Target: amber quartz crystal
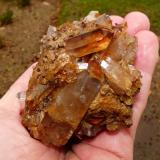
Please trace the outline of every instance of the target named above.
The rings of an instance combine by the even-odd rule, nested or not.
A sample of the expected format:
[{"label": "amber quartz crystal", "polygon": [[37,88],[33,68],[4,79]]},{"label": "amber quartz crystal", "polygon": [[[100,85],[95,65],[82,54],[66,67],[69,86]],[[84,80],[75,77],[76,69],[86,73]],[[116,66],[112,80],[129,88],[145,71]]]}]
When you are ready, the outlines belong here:
[{"label": "amber quartz crystal", "polygon": [[95,136],[102,131],[116,131],[122,128],[129,128],[132,124],[132,108],[135,95],[139,92],[141,84],[140,80],[141,76],[139,71],[134,66],[135,56],[137,48],[137,39],[126,32],[127,24],[113,25],[109,16],[105,14],[100,14],[95,11],[91,11],[87,17],[83,18],[79,21],[68,22],[58,27],[49,26],[47,34],[42,39],[42,44],[40,52],[40,57],[31,77],[26,95],[26,104],[22,116],[22,122],[29,132],[32,137],[39,140],[43,143],[50,146],[63,146],[67,144],[69,140],[73,139],[74,137],[81,140],[85,138],[89,138]]}]

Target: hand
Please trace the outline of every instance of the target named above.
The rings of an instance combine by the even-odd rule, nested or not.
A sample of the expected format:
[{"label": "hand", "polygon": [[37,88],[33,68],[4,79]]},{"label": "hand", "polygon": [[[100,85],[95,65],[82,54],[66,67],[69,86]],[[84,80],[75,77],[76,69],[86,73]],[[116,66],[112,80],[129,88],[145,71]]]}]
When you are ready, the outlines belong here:
[{"label": "hand", "polygon": [[47,147],[31,137],[24,127],[22,126],[21,121],[20,112],[22,109],[20,105],[16,96],[17,92],[24,91],[27,89],[28,82],[32,72],[32,67],[29,68],[11,87],[5,95],[0,101],[0,160],[65,160],[118,160],[122,159],[127,160],[133,160],[133,147],[136,130],[138,124],[142,113],[146,105],[149,93],[150,86],[153,72],[158,58],[158,40],[155,34],[150,31],[148,31],[150,26],[148,18],[144,14],[137,12],[132,12],[127,15],[124,19],[118,16],[111,16],[113,23],[120,23],[125,20],[128,24],[128,32],[138,38],[138,49],[136,61],[135,66],[141,71],[142,75],[142,87],[140,92],[136,98],[136,101],[133,108],[133,126],[129,129],[124,129],[116,133],[112,134],[106,133],[108,132],[103,132],[93,139],[84,141],[81,143],[72,147],[72,151],[64,154],[62,150],[55,149]]}]

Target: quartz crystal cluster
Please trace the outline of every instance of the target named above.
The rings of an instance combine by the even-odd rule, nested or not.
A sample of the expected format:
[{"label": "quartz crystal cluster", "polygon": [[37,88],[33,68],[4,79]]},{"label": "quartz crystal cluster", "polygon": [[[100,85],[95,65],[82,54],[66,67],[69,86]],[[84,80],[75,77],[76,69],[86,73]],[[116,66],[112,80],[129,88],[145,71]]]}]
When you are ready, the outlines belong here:
[{"label": "quartz crystal cluster", "polygon": [[22,115],[22,122],[29,132],[32,137],[48,145],[60,147],[66,145],[69,140],[75,137],[81,140],[85,138],[95,136],[102,131],[115,131],[125,127],[130,127],[132,124],[132,106],[134,102],[134,97],[139,91],[141,85],[140,78],[141,76],[139,71],[133,66],[137,47],[137,39],[126,32],[127,24],[113,25],[109,16],[105,14],[100,14],[95,11],[91,11],[87,17],[83,18],[79,21],[68,22],[58,27],[49,26],[47,34],[42,39],[42,44],[39,61],[33,71],[32,77],[31,77],[26,95],[26,105]]}]

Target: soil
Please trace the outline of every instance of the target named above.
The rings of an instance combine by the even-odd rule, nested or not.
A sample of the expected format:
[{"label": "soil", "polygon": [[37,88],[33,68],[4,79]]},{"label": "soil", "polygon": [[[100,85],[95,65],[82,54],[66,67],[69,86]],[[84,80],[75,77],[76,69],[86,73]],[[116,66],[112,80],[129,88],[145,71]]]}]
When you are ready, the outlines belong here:
[{"label": "soil", "polygon": [[33,60],[39,51],[40,41],[41,37],[45,34],[47,28],[50,23],[54,23],[59,6],[59,1],[55,0],[45,1],[46,2],[39,0],[32,0],[32,4],[28,7],[21,9],[23,8],[18,8],[16,4],[14,5],[10,3],[0,1],[0,11],[4,11],[9,7],[14,12],[13,23],[9,25],[2,27],[0,27],[0,36],[5,46],[5,47],[1,48],[0,51],[0,78],[1,82],[0,93],[0,97],[6,92],[9,87],[20,75],[22,73],[33,63]]},{"label": "soil", "polygon": [[146,109],[141,120],[141,122],[137,131],[136,141],[135,146],[134,159],[137,160],[159,160],[160,158],[160,150],[159,152],[160,144],[160,59],[159,61],[155,71],[152,82],[151,92]]}]

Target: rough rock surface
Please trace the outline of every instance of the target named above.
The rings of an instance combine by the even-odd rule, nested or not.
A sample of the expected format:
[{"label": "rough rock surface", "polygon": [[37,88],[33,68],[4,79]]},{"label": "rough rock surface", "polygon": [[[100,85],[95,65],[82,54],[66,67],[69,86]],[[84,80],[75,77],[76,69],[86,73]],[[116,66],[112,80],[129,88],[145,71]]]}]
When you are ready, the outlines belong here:
[{"label": "rough rock surface", "polygon": [[34,70],[28,86],[26,102],[26,106],[22,116],[22,123],[28,130],[33,138],[37,139],[48,145],[61,146],[66,145],[69,139],[76,137],[80,139],[96,136],[100,132],[104,130],[114,131],[124,127],[130,127],[132,124],[132,106],[134,102],[134,97],[139,91],[141,85],[140,78],[140,72],[133,66],[137,47],[137,42],[136,38],[127,34],[126,29],[126,24],[124,24],[113,26],[110,17],[104,14],[101,15],[97,12],[92,12],[87,16],[79,21],[75,21],[71,23],[66,23],[56,28],[52,26],[49,26],[47,34],[43,37],[39,61]]}]

